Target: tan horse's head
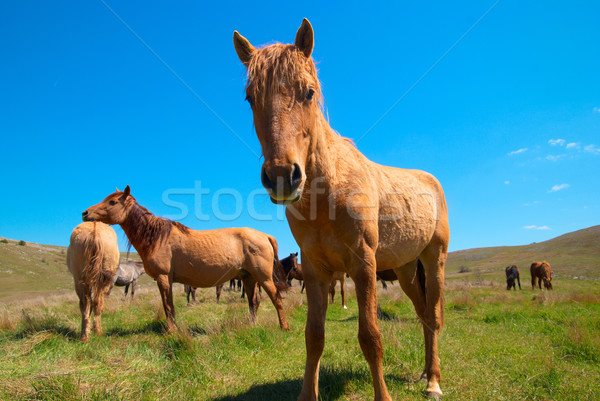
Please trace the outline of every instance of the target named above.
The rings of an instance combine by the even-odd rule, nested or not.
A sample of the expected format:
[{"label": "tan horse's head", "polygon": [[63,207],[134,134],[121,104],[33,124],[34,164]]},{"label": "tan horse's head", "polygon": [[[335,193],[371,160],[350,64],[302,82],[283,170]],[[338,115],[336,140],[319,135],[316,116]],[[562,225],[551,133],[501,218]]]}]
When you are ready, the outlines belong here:
[{"label": "tan horse's head", "polygon": [[306,180],[306,167],[311,141],[311,133],[316,124],[320,109],[321,93],[315,65],[311,57],[314,42],[313,29],[305,18],[296,35],[295,44],[275,44],[260,48],[253,47],[250,42],[236,31],[234,35],[234,45],[239,58],[247,68],[248,80],[246,90],[246,99],[252,108],[255,128],[265,160],[261,172],[261,181],[274,203],[289,204],[299,200]]},{"label": "tan horse's head", "polygon": [[130,188],[128,185],[123,192],[118,190],[108,196],[101,202],[89,208],[82,213],[82,217],[83,221],[99,221],[110,225],[117,224],[122,224],[125,220],[131,207],[135,204],[135,199],[130,194]]}]

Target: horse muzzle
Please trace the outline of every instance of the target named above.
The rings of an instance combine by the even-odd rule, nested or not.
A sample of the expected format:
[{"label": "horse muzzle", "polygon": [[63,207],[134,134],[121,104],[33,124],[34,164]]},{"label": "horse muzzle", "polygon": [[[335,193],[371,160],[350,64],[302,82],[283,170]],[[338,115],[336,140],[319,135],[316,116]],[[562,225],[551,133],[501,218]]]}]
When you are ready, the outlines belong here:
[{"label": "horse muzzle", "polygon": [[90,215],[87,209],[86,211],[82,212],[82,220],[85,222],[90,222],[95,221],[95,218]]},{"label": "horse muzzle", "polygon": [[268,193],[273,203],[285,205],[295,203],[300,199],[305,179],[302,169],[298,163],[294,163],[290,165],[269,165],[266,162],[261,169],[261,181]]}]

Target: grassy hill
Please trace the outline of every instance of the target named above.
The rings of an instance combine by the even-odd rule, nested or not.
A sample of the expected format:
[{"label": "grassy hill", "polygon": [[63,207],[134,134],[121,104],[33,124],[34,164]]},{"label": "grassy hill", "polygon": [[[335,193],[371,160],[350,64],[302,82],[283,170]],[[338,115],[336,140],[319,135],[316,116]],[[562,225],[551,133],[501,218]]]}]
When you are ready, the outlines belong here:
[{"label": "grassy hill", "polygon": [[[503,270],[507,265],[516,264],[521,268],[524,283],[529,277],[528,268],[533,260],[546,260],[551,264],[555,277],[600,279],[600,225],[566,234],[544,242],[521,246],[510,246],[468,249],[449,253],[446,269],[446,274],[449,279],[477,275],[482,275],[488,278],[495,277],[498,282],[503,280]],[[66,267],[66,247],[28,243],[19,246],[19,241],[0,238],[0,302],[74,291],[72,278]],[[141,286],[154,286],[153,281],[144,275],[140,281]],[[137,253],[122,253],[121,257],[139,261]]]},{"label": "grassy hill", "polygon": [[[66,247],[45,245],[0,238],[0,302],[5,302],[42,296],[73,292],[73,279],[66,265]],[[128,257],[132,260],[139,260],[137,253],[130,253]],[[121,257],[124,261],[128,254],[122,252]],[[144,279],[141,284],[148,283]]]},{"label": "grassy hill", "polygon": [[516,264],[521,270],[523,276],[529,278],[529,267],[534,260],[545,260],[549,262],[556,277],[581,278],[587,278],[596,279],[600,278],[600,226],[594,226],[588,228],[565,234],[547,241],[520,246],[507,246],[483,248],[477,248],[453,252],[449,255],[446,268],[447,276],[454,277],[459,271],[480,272],[494,272],[503,271],[506,266]]}]

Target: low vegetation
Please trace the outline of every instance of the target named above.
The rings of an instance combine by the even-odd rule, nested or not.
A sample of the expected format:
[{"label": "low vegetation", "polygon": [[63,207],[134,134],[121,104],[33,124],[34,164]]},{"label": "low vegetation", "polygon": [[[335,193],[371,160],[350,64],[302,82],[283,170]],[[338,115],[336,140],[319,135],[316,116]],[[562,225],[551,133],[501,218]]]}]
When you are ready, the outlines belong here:
[{"label": "low vegetation", "polygon": [[[80,318],[75,294],[63,295],[5,305],[0,311],[0,399],[112,400],[116,399],[205,400],[294,400],[300,390],[304,359],[305,296],[295,286],[284,300],[292,331],[285,333],[279,330],[274,308],[263,298],[257,326],[248,324],[246,305],[237,292],[224,291],[224,300],[216,305],[213,289],[201,290],[199,303],[187,308],[182,288],[178,288],[176,303],[180,333],[165,335],[164,316],[156,288],[146,287],[138,292],[134,301],[122,301],[120,291],[115,291],[108,300],[103,318],[105,336],[92,336],[89,345],[78,341]],[[545,399],[564,400],[600,399],[600,391],[594,378],[600,377],[600,312],[599,281],[557,280],[555,292],[506,291],[503,283],[488,275],[481,287],[466,279],[448,281],[446,300],[446,325],[440,340],[444,390],[447,400],[486,400]],[[395,283],[386,292],[380,288],[381,327],[385,348],[384,363],[387,382],[393,399],[423,400],[424,383],[417,381],[424,364],[422,331],[409,301]],[[321,388],[323,400],[365,400],[373,397],[369,373],[357,341],[357,304],[351,287],[347,311],[340,308],[339,299],[328,309],[326,345],[322,361]]]},{"label": "low vegetation", "polygon": [[[304,325],[306,317],[306,299],[296,284],[283,300],[292,330],[282,333],[272,304],[263,297],[256,326],[249,323],[247,305],[238,292],[224,291],[221,303],[216,305],[214,289],[199,290],[199,303],[187,307],[182,286],[176,285],[177,334],[166,334],[164,315],[155,282],[143,275],[134,301],[122,301],[122,288],[115,288],[108,299],[103,316],[104,336],[91,335],[89,345],[79,342],[80,316],[71,278],[65,267],[65,249],[29,243],[25,247],[15,246],[17,241],[0,242],[0,400],[195,400],[238,401],[295,400],[300,391],[304,366]],[[537,243],[548,251],[526,253],[527,260],[548,259],[555,269],[554,292],[531,291],[527,263],[520,264],[522,291],[505,290],[504,266],[519,262],[520,254],[510,248],[463,251],[450,254],[446,292],[446,323],[439,342],[445,400],[600,400],[600,335],[600,274],[597,231],[592,230],[549,244]],[[395,282],[387,291],[379,288],[381,312],[379,321],[384,343],[384,370],[392,399],[423,400],[425,383],[418,381],[424,362],[422,330],[410,302]],[[358,320],[356,297],[350,280],[347,298],[348,311],[341,308],[338,297],[327,313],[326,341],[321,370],[321,400],[372,400],[371,378],[356,337]],[[554,252],[572,253],[573,261],[553,256]],[[491,263],[501,256],[517,259]],[[578,271],[585,261],[585,275]]]}]

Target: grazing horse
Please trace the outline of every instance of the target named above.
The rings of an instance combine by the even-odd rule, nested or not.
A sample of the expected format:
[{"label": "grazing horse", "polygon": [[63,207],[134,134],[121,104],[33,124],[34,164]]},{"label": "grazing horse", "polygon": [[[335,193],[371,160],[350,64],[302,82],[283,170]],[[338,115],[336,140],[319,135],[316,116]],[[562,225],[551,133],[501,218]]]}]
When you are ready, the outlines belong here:
[{"label": "grazing horse", "polygon": [[519,287],[520,291],[522,288],[521,289],[520,277],[520,273],[518,267],[515,265],[510,265],[512,266],[507,266],[505,269],[507,284],[507,290],[510,290],[512,287],[516,292],[516,287],[515,280],[517,280]]},{"label": "grazing horse", "polygon": [[93,327],[94,333],[102,335],[101,316],[105,295],[111,287],[112,279],[118,269],[120,256],[118,248],[117,237],[113,229],[104,223],[86,222],[78,225],[72,232],[67,252],[67,266],[73,276],[76,292],[79,298],[79,305],[82,317],[81,332],[81,339],[84,343],[89,341],[90,325],[90,301],[94,312]]},{"label": "grazing horse", "polygon": [[[316,400],[318,396],[318,371],[324,344],[324,330],[328,291],[334,272],[347,272],[355,283],[359,314],[359,342],[371,371],[376,401],[391,400],[384,380],[382,364],[383,348],[377,320],[376,271],[394,269],[403,289],[411,299],[424,328],[426,392],[429,396],[438,397],[442,394],[439,384],[441,375],[438,354],[438,334],[443,324],[443,302],[444,268],[449,244],[449,229],[446,203],[441,185],[432,175],[422,171],[401,169],[379,165],[367,159],[350,140],[344,138],[331,128],[321,108],[322,96],[315,65],[311,57],[314,41],[313,29],[306,18],[296,34],[295,44],[273,44],[258,49],[236,31],[233,40],[238,57],[247,68],[246,98],[252,110],[257,137],[261,145],[264,162],[261,171],[261,180],[273,203],[287,205],[286,216],[293,235],[300,248],[308,299],[308,309],[305,333],[307,354],[303,384],[299,400]],[[425,153],[423,157],[434,158],[432,154]],[[357,98],[357,102],[370,100]]]},{"label": "grazing horse", "polygon": [[123,300],[125,300],[130,286],[131,284],[131,299],[134,299],[135,288],[138,280],[141,275],[145,273],[143,263],[139,262],[122,262],[119,266],[112,280],[112,284],[107,295],[109,295],[112,290],[113,286],[125,287]]},{"label": "grazing horse", "polygon": [[549,290],[553,290],[552,281],[551,268],[549,264],[545,261],[542,262],[536,261],[530,266],[532,290],[535,290],[536,278],[538,281],[538,286],[541,290],[541,284],[543,280],[545,289]]},{"label": "grazing horse", "polygon": [[330,302],[332,304],[334,303],[335,289],[337,281],[341,282],[340,283],[340,290],[342,302],[343,309],[347,309],[345,302],[345,282],[346,274],[342,272],[335,272],[329,288]]},{"label": "grazing horse", "polygon": [[196,304],[196,292],[197,288],[188,285],[184,285],[184,291],[186,295],[187,305],[190,305],[190,298],[192,299],[192,303]]},{"label": "grazing horse", "polygon": [[280,291],[287,289],[282,268],[277,257],[277,241],[270,235],[248,228],[233,228],[213,230],[193,230],[181,224],[155,216],[135,200],[128,185],[124,191],[116,191],[105,198],[102,202],[87,209],[82,215],[84,221],[101,221],[108,224],[119,224],[142,259],[146,273],[156,281],[161,295],[169,332],[176,331],[172,286],[174,282],[202,288],[218,286],[234,278],[241,278],[247,293],[251,320],[255,320],[257,310],[260,302],[257,289],[259,284],[270,298],[277,311],[280,327],[285,330],[290,329],[284,315]]},{"label": "grazing horse", "polygon": [[302,266],[299,262],[290,272],[288,277],[291,283],[291,279],[295,279],[301,282],[302,286],[301,289],[301,293],[303,293],[305,286],[304,277],[302,269]]}]

